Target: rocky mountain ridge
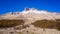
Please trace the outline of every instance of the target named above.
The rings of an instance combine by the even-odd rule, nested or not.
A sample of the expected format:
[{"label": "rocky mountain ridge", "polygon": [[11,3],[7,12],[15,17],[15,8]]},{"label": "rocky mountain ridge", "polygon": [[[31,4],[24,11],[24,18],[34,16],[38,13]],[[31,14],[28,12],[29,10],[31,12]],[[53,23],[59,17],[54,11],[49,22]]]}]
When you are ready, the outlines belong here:
[{"label": "rocky mountain ridge", "polygon": [[14,13],[10,12],[6,14],[4,14],[0,16],[0,20],[4,19],[13,20],[13,19],[16,20],[22,19],[23,20],[26,22],[28,23],[26,24],[33,22],[37,20],[41,20],[45,19],[50,20],[60,19],[60,14],[58,13],[56,13],[52,12],[54,13],[43,10],[38,10],[34,8],[24,8],[26,9],[20,12],[12,12]]}]

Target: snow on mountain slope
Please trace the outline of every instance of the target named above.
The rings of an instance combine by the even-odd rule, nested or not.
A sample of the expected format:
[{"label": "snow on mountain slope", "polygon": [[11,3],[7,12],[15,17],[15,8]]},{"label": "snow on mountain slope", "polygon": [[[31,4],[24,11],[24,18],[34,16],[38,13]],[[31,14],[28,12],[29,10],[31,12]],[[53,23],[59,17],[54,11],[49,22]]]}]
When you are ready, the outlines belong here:
[{"label": "snow on mountain slope", "polygon": [[[49,34],[60,34],[60,31],[59,31],[55,29],[45,29],[45,31],[43,31],[43,28],[41,28],[33,27],[35,26],[30,24],[37,20],[47,19],[48,20],[53,19],[51,20],[60,19],[60,14],[58,13],[46,12],[48,11],[43,10],[39,10],[32,8],[27,10],[26,8],[24,11],[20,12],[13,12],[15,13],[10,12],[6,14],[4,14],[0,16],[0,20],[5,19],[12,19],[10,20],[14,19],[18,20],[16,19],[23,19],[25,22],[24,26],[25,25],[29,24],[29,27],[19,30],[15,30],[14,27],[10,28],[7,29],[8,31],[7,32],[11,33],[9,32],[11,30],[17,32],[15,31],[22,32],[24,34],[32,34],[30,33],[41,34],[46,34],[44,33]],[[21,25],[17,26],[15,27],[21,27],[19,26]],[[4,30],[2,30],[6,32],[6,29]],[[28,33],[27,32],[28,30]]]},{"label": "snow on mountain slope", "polygon": [[33,8],[29,9],[27,7],[24,11],[20,12],[13,12],[15,13],[10,12],[6,14],[0,16],[0,20],[3,19],[23,19],[25,22],[29,23],[33,22],[37,20],[47,19],[48,20],[52,19],[52,20],[56,19],[60,19],[60,14],[56,13],[48,12],[44,10],[38,10]]}]

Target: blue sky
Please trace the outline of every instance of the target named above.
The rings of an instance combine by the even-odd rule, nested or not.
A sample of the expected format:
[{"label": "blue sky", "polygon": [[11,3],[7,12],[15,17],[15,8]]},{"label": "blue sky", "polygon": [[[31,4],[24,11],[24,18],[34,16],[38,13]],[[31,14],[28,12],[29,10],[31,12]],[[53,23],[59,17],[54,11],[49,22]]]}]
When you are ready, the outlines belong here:
[{"label": "blue sky", "polygon": [[50,12],[56,12],[60,13],[60,0],[0,0],[0,14],[3,14],[9,12],[13,12],[20,11],[24,10],[25,7],[33,8],[37,8],[39,10],[46,10]]}]

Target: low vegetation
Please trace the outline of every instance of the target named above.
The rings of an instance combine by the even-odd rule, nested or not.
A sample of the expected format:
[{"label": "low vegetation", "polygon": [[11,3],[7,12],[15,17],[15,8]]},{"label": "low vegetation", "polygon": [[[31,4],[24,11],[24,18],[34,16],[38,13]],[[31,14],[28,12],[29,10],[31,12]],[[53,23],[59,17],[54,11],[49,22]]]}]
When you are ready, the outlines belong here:
[{"label": "low vegetation", "polygon": [[57,19],[56,22],[57,23],[56,26],[57,28],[56,29],[60,30],[60,19]]},{"label": "low vegetation", "polygon": [[[31,24],[34,25],[36,27],[45,28],[43,29],[47,28],[60,30],[60,19],[55,19],[57,20],[38,20]],[[15,26],[24,24],[24,22],[23,20],[0,20],[0,28],[4,28],[13,27]],[[23,28],[30,27],[27,25],[25,26],[23,25],[22,29]]]},{"label": "low vegetation", "polygon": [[49,28],[52,29],[50,28],[60,30],[60,21],[59,23],[60,19],[55,19],[57,20],[38,20],[33,23],[32,24],[36,27],[45,28],[43,29],[48,28]]},{"label": "low vegetation", "polygon": [[22,20],[0,20],[0,28],[4,28],[7,27],[5,28],[9,27],[13,27],[19,25],[24,24],[24,21]]}]

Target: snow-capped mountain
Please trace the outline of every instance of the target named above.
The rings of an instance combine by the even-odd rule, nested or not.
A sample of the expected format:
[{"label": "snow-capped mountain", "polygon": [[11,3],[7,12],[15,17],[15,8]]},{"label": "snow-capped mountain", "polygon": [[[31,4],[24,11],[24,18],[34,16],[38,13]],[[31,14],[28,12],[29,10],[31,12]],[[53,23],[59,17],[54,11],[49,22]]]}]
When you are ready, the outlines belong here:
[{"label": "snow-capped mountain", "polygon": [[51,20],[60,19],[60,14],[58,13],[54,13],[43,10],[39,10],[32,8],[24,8],[26,9],[20,12],[13,12],[15,13],[10,12],[6,14],[4,14],[0,16],[0,20],[3,19],[14,19],[19,20],[17,19],[22,19],[26,22],[29,23],[33,22],[37,20],[47,19],[48,20],[53,19]]},{"label": "snow-capped mountain", "polygon": [[[29,27],[24,28],[23,29],[23,25],[19,25],[15,27],[9,28],[8,29],[7,27],[7,32],[11,33],[8,31],[12,30],[10,31],[18,32],[22,32],[23,34],[31,34],[31,32],[37,34],[60,34],[60,31],[59,31],[55,29],[45,29],[45,31],[43,31],[43,28],[38,28],[31,24],[32,23],[36,21],[37,20],[41,20],[45,19],[50,20],[60,19],[60,14],[59,13],[55,13],[54,11],[54,13],[43,10],[38,10],[33,8],[29,9],[31,8],[24,8],[26,9],[20,12],[13,12],[15,13],[10,12],[6,14],[4,14],[0,16],[0,20],[4,19],[13,20],[13,19],[17,20],[21,19],[25,21],[24,25],[29,25]],[[16,29],[20,28],[22,29],[20,30],[16,30],[13,28],[18,28]],[[6,31],[6,29],[4,30],[2,31]],[[29,33],[27,33],[27,32],[28,32]],[[22,27],[22,28],[21,28],[21,27]]]},{"label": "snow-capped mountain", "polygon": [[35,20],[36,19],[60,19],[60,14],[56,13],[48,12],[43,10],[39,10],[32,8],[30,9],[25,9],[24,11],[20,12],[13,12],[15,13],[10,12],[6,14],[0,16],[1,19],[31,19]]}]

